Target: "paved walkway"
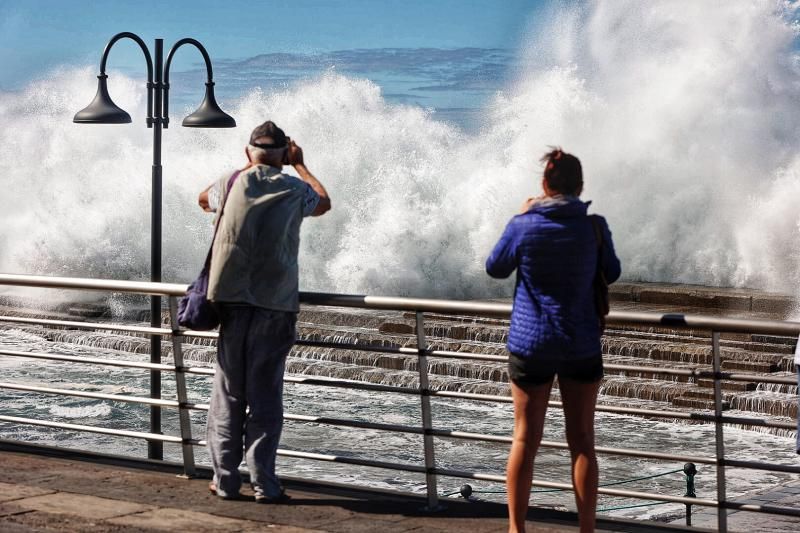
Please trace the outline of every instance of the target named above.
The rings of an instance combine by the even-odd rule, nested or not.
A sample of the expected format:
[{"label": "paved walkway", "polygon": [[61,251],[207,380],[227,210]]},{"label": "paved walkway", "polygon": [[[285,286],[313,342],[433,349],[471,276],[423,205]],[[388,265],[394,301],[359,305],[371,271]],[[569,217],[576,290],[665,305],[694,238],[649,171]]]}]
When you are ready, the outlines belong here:
[{"label": "paved walkway", "polygon": [[[499,533],[508,530],[504,506],[490,503],[471,503],[460,500],[448,500],[444,511],[432,514],[423,511],[423,499],[387,492],[359,491],[339,486],[319,485],[298,481],[286,481],[288,492],[294,498],[290,505],[257,505],[252,499],[240,501],[223,501],[207,493],[207,480],[181,478],[172,473],[9,451],[0,451],[0,471],[3,475],[0,485],[0,531],[13,533],[66,531],[123,533],[163,531],[202,532],[218,531],[333,532],[426,532],[467,531],[473,533]],[[533,510],[529,530],[548,533],[578,532],[573,514],[542,510]],[[600,524],[600,532],[690,531],[686,528],[665,526],[654,529],[646,524],[627,521],[609,521]]]}]

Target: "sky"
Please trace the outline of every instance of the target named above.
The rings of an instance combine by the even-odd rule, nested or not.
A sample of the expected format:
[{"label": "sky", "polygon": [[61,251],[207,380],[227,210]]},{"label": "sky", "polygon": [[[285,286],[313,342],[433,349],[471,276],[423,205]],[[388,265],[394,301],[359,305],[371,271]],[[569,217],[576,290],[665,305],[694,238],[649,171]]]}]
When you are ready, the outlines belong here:
[{"label": "sky", "polygon": [[[454,49],[467,48],[512,50],[516,47],[532,17],[542,4],[541,0],[349,0],[193,1],[116,0],[112,2],[85,0],[0,0],[0,90],[17,90],[31,80],[46,76],[49,71],[60,66],[96,64],[108,39],[120,31],[132,31],[151,44],[155,38],[163,38],[166,50],[181,37],[194,37],[205,45],[214,61],[236,62],[264,54],[287,53],[314,57],[331,52],[365,49]],[[132,41],[116,44],[109,59],[109,68],[145,72],[141,53]],[[200,60],[199,54],[187,47],[176,54],[174,71],[189,70]]]}]

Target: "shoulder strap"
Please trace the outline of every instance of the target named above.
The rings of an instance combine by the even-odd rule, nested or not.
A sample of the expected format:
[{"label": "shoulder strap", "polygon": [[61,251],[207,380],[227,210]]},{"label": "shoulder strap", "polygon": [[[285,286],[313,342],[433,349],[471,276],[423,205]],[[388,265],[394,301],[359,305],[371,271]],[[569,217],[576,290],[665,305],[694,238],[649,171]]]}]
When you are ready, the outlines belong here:
[{"label": "shoulder strap", "polygon": [[595,305],[598,314],[601,333],[605,328],[606,316],[609,312],[608,284],[606,280],[603,266],[604,262],[603,253],[604,239],[599,215],[590,215],[591,222],[593,226],[597,242],[597,259],[595,275],[593,282]]},{"label": "shoulder strap", "polygon": [[231,190],[236,180],[242,171],[243,170],[236,170],[228,180],[225,194],[222,198],[218,216],[214,227],[214,231],[205,262],[205,266],[207,269],[210,264],[211,257],[213,246],[220,223],[224,212],[224,208]]},{"label": "shoulder strap", "polygon": [[604,239],[602,228],[598,215],[590,215],[590,219],[592,223],[597,242],[597,272],[603,279],[603,283],[606,284],[605,275],[603,271],[604,259],[603,255]]},{"label": "shoulder strap", "polygon": [[594,231],[596,237],[598,250],[601,250],[603,245],[603,235],[597,215],[589,215]]},{"label": "shoulder strap", "polygon": [[230,177],[227,183],[227,187],[226,188],[224,197],[222,199],[220,207],[220,213],[217,218],[218,222],[222,216],[224,209],[224,207],[234,183],[242,171],[243,170],[236,170]]}]

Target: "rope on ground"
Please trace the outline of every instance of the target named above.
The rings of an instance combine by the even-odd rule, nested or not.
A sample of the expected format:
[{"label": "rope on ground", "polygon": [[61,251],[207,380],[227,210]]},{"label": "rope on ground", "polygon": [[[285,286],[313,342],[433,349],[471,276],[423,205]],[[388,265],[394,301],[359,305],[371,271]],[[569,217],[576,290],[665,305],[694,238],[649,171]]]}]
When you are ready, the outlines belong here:
[{"label": "rope on ground", "polygon": [[600,484],[599,487],[605,487],[623,484],[638,481],[650,479],[685,471],[681,468],[667,472],[641,477],[625,480]]},{"label": "rope on ground", "polygon": [[598,508],[597,511],[599,512],[628,509],[642,507],[648,507],[658,505],[662,505],[667,504],[673,502],[656,502],[652,503],[637,504],[624,506],[608,507]]}]

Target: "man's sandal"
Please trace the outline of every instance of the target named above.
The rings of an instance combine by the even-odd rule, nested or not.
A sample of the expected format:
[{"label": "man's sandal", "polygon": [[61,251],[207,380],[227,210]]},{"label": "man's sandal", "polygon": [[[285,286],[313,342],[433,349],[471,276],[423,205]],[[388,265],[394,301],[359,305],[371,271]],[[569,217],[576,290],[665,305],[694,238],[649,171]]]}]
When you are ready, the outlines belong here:
[{"label": "man's sandal", "polygon": [[238,500],[242,498],[240,494],[233,495],[219,496],[215,483],[213,481],[209,483],[208,488],[209,492],[225,500]]},{"label": "man's sandal", "polygon": [[268,497],[264,495],[260,494],[255,494],[255,499],[256,503],[265,504],[286,504],[290,502],[292,498],[286,492],[282,490],[277,496],[273,497]]}]

